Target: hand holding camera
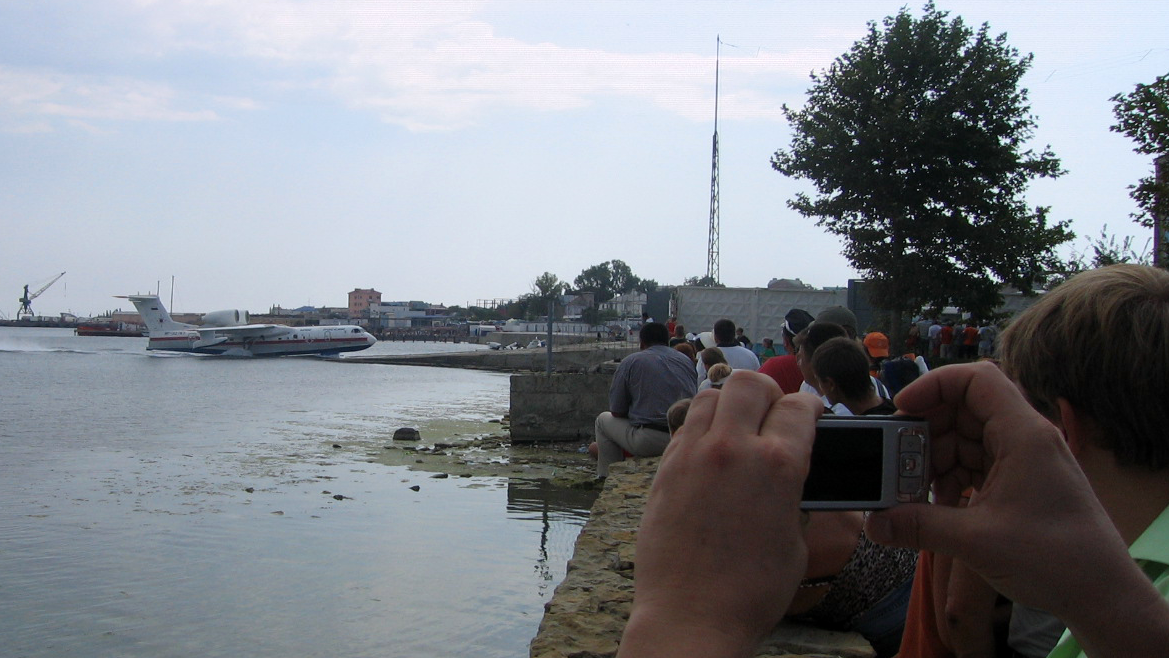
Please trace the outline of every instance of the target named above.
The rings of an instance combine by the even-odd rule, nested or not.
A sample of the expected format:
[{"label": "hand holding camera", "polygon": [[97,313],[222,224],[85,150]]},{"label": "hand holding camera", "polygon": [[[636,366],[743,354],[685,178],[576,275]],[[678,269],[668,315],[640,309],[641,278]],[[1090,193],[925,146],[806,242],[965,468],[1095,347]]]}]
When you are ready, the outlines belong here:
[{"label": "hand holding camera", "polygon": [[804,485],[801,508],[807,510],[869,510],[884,509],[902,503],[927,502],[929,490],[927,478],[929,472],[928,427],[923,419],[907,416],[824,416],[817,422],[809,473]]},{"label": "hand holding camera", "polygon": [[[806,548],[800,528],[799,499],[810,456],[815,420],[823,410],[818,398],[805,394],[784,396],[770,376],[740,370],[729,377],[721,390],[701,391],[693,400],[682,429],[675,435],[662,459],[639,530],[636,553],[636,590],[633,610],[618,655],[733,655],[754,649],[760,635],[770,630],[786,609],[806,567]],[[733,645],[738,651],[723,653],[727,645]]]}]

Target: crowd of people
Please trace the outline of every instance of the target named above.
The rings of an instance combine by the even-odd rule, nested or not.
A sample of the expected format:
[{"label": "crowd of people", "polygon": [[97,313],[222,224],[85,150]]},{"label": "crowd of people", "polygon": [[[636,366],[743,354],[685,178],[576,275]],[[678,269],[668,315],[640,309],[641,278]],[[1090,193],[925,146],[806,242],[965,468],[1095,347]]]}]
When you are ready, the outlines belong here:
[{"label": "crowd of people", "polygon": [[921,355],[927,354],[934,359],[957,360],[970,360],[980,357],[989,357],[993,355],[999,329],[997,325],[987,320],[978,322],[973,319],[966,321],[923,317],[909,327],[907,343],[908,350]]},{"label": "crowd of people", "polygon": [[[641,350],[620,362],[610,392],[610,409],[596,420],[597,476],[621,458],[664,454],[638,535],[634,607],[618,655],[744,656],[784,616],[865,636],[879,655],[905,658],[1133,656],[1169,656],[1169,403],[1169,273],[1148,266],[1115,265],[1079,274],[1040,298],[1002,329],[989,323],[921,321],[910,328],[906,354],[890,357],[889,339],[880,331],[858,336],[856,318],[846,307],[832,307],[815,316],[796,308],[785,316],[779,344],[762,360],[732,320],[718,320],[706,336],[648,321],[640,331]],[[931,425],[932,505],[902,505],[876,513],[798,511],[816,420],[824,414],[865,415],[919,415]],[[929,370],[928,360],[976,360]]]}]

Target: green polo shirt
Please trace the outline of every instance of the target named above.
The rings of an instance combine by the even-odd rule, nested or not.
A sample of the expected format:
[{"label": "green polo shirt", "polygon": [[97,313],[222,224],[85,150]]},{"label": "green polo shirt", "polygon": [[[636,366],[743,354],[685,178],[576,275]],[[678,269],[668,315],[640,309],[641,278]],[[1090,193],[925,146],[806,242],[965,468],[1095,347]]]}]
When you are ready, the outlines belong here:
[{"label": "green polo shirt", "polygon": [[[1130,554],[1165,598],[1169,599],[1169,508],[1165,508],[1159,516],[1129,548]],[[1065,632],[1062,638],[1047,658],[1081,658],[1085,655],[1079,644],[1069,632]]]}]

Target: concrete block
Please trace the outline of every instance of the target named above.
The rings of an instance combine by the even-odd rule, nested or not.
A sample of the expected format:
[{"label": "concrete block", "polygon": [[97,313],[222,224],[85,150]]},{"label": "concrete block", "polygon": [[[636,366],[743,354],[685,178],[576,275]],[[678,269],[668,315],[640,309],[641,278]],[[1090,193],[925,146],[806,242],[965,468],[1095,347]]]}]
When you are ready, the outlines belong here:
[{"label": "concrete block", "polygon": [[585,373],[553,373],[550,377],[545,374],[515,374],[511,375],[510,398],[511,436],[513,442],[526,442],[581,439],[592,441],[595,417],[608,409],[608,396],[612,373]]}]

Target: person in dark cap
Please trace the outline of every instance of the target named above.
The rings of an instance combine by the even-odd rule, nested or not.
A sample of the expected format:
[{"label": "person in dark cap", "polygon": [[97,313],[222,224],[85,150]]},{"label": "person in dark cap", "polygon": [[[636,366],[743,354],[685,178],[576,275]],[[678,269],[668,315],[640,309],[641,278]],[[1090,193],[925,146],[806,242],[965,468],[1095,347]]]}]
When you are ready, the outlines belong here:
[{"label": "person in dark cap", "polygon": [[802,331],[813,322],[813,317],[806,310],[793,308],[785,316],[785,321],[782,327],[782,338],[786,354],[767,359],[760,368],[760,372],[766,374],[776,381],[785,394],[798,392],[804,379],[797,363],[797,349],[793,342],[796,335]]},{"label": "person in dark cap", "polygon": [[803,309],[793,308],[785,315],[785,320],[782,329],[782,338],[785,351],[789,354],[795,354],[794,338],[814,321],[813,317],[810,313]]},{"label": "person in dark cap", "polygon": [[856,339],[858,334],[857,327],[857,320],[855,314],[845,306],[833,306],[825,309],[816,317],[816,321],[833,323],[844,327],[848,334],[848,338]]}]

